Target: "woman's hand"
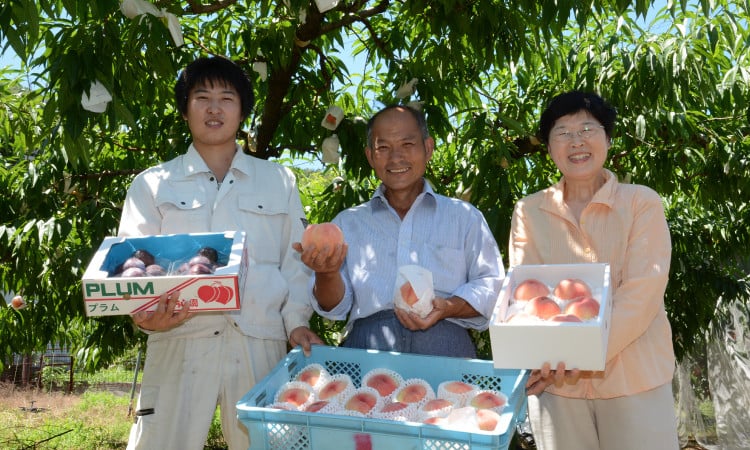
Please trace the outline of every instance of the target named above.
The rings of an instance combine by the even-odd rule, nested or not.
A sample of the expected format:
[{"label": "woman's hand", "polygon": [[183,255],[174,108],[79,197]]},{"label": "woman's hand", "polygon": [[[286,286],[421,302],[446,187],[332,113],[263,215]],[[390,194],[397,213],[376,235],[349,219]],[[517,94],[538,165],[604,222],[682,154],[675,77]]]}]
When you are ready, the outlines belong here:
[{"label": "woman's hand", "polygon": [[526,388],[527,395],[540,395],[550,384],[555,384],[555,386],[560,387],[564,384],[576,384],[580,377],[581,373],[579,369],[565,370],[565,362],[558,363],[556,370],[551,370],[551,366],[549,362],[545,362],[541,369],[533,370],[527,381]]}]

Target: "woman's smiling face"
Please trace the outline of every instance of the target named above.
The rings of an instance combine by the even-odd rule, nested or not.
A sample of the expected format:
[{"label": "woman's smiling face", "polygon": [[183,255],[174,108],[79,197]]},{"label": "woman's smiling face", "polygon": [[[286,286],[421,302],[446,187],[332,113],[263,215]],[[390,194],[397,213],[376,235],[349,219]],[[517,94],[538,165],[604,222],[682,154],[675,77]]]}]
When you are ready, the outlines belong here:
[{"label": "woman's smiling face", "polygon": [[548,148],[551,157],[559,170],[567,179],[586,180],[598,177],[606,161],[610,144],[610,140],[600,122],[587,111],[583,110],[578,112],[563,116],[557,119],[550,131]]}]

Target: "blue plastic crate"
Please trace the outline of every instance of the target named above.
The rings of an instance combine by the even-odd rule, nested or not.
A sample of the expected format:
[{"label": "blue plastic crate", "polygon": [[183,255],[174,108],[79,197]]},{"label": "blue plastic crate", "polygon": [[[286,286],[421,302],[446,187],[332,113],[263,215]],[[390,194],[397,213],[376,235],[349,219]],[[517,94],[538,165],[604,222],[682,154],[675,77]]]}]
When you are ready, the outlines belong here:
[{"label": "blue plastic crate", "polygon": [[[491,361],[471,359],[440,357],[323,346],[314,346],[310,356],[306,357],[300,348],[293,349],[275,368],[237,403],[238,418],[249,431],[251,442],[250,450],[333,450],[386,449],[403,450],[488,450],[507,449],[516,427],[526,410],[525,382],[528,376],[527,371],[495,369]],[[473,432],[462,432],[419,423],[271,409],[265,407],[273,402],[274,395],[283,384],[293,379],[302,368],[313,363],[322,364],[331,374],[342,373],[349,375],[358,387],[362,377],[373,368],[386,368],[396,371],[405,378],[423,378],[436,390],[441,381],[459,380],[487,389],[499,390],[508,397],[508,403],[502,414],[498,429],[503,433]]]}]

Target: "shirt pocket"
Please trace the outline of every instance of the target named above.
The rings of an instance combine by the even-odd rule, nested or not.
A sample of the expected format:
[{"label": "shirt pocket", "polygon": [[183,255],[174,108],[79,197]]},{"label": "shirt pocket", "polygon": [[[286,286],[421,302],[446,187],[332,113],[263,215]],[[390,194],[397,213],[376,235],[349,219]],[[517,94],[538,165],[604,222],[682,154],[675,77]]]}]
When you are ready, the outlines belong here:
[{"label": "shirt pocket", "polygon": [[286,203],[274,202],[272,196],[261,197],[250,195],[239,196],[238,205],[239,213],[242,226],[247,236],[251,256],[259,263],[270,263],[278,266],[281,260],[282,246],[287,244],[289,229],[289,213]]},{"label": "shirt pocket", "polygon": [[205,196],[197,184],[193,182],[169,182],[169,189],[160,190],[156,196],[156,204],[162,216],[161,233],[166,234],[204,232],[209,230],[209,223],[210,213]]},{"label": "shirt pocket", "polygon": [[429,245],[429,244],[424,245],[420,254],[420,265],[432,271],[434,291],[444,294],[451,294],[460,286],[466,283],[467,278],[465,257],[462,250],[435,244]]}]

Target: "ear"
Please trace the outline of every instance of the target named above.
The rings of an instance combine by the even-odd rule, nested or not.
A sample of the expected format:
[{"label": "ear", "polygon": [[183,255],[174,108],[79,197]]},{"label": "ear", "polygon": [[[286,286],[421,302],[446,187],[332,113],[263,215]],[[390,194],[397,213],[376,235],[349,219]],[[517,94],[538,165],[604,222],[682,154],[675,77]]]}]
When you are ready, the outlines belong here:
[{"label": "ear", "polygon": [[369,146],[365,148],[365,154],[368,162],[371,167],[374,168],[373,162],[372,159],[372,150]]},{"label": "ear", "polygon": [[434,139],[430,136],[424,140],[424,144],[426,152],[426,158],[428,162],[430,160],[432,156],[434,151],[435,143]]}]

